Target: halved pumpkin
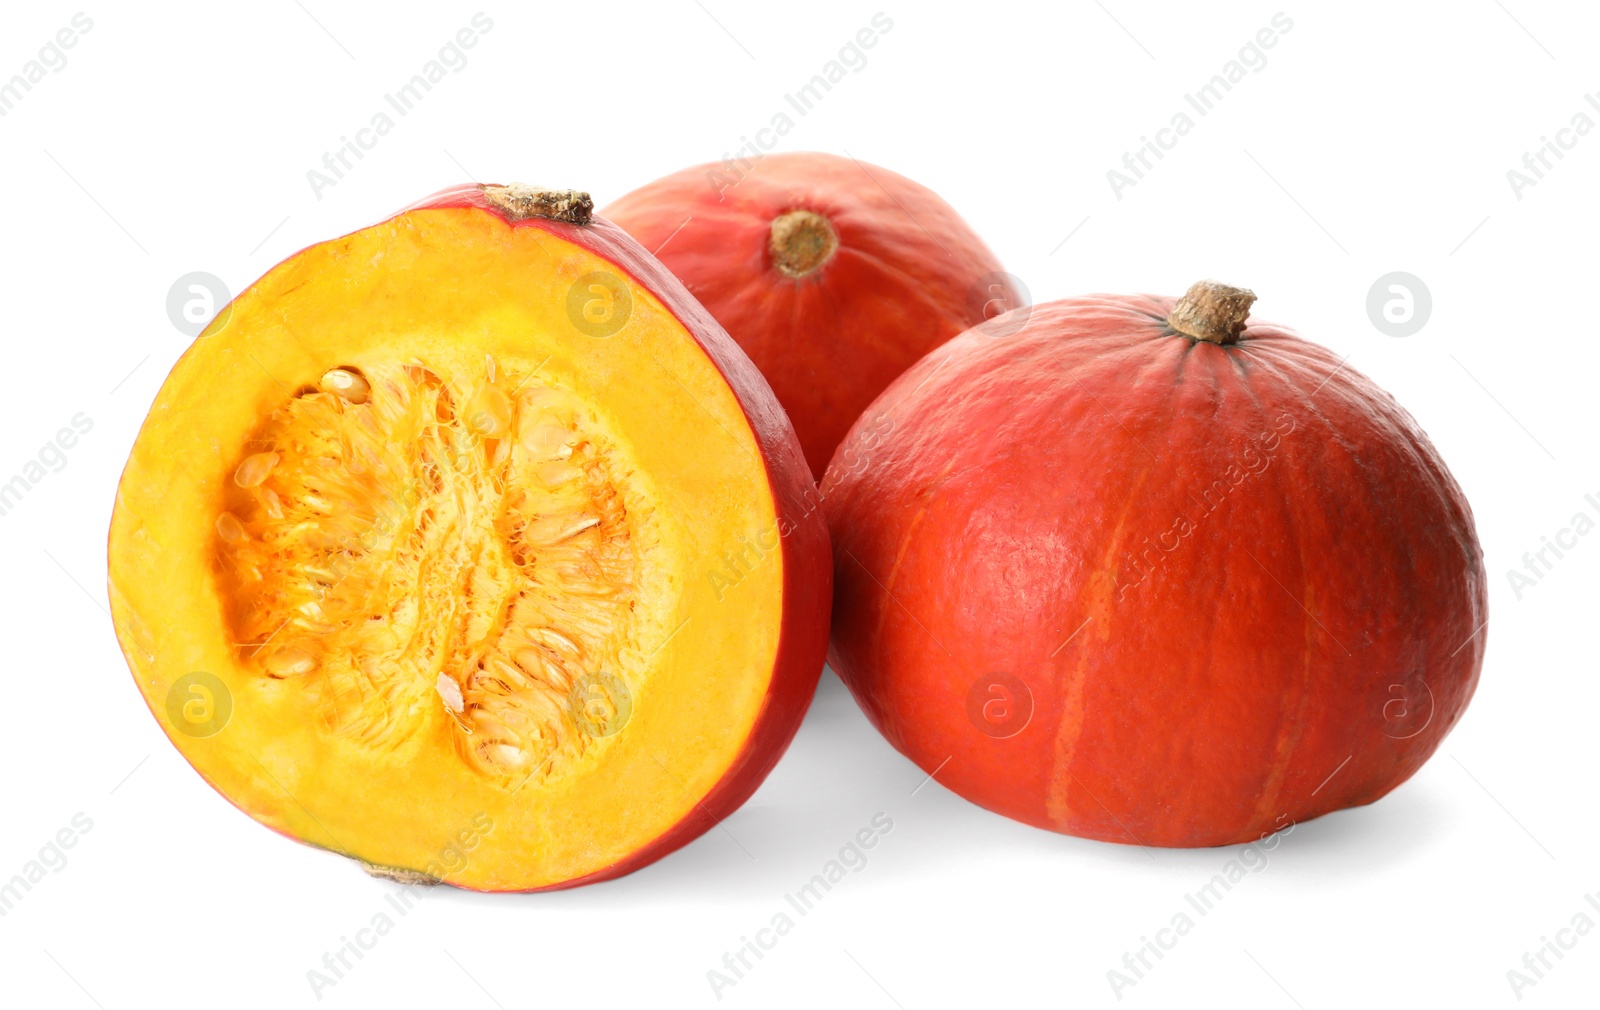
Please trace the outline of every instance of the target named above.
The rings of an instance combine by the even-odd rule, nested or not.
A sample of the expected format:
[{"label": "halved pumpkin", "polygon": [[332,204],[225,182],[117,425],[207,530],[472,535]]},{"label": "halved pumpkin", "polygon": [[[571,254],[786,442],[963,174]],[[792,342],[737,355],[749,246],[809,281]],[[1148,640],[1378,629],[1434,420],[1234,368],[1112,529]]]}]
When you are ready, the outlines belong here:
[{"label": "halved pumpkin", "polygon": [[109,590],[118,636],[145,700],[186,759],[231,802],[274,830],[402,876],[494,891],[555,888],[621,875],[685,844],[744,802],[788,746],[814,690],[825,648],[832,568],[821,514],[807,500],[808,470],[789,422],[755,367],[675,279],[623,232],[592,216],[586,194],[474,185],[444,192],[373,227],[306,249],[273,269],[216,318],[165,380],[123,473],[109,538]]}]

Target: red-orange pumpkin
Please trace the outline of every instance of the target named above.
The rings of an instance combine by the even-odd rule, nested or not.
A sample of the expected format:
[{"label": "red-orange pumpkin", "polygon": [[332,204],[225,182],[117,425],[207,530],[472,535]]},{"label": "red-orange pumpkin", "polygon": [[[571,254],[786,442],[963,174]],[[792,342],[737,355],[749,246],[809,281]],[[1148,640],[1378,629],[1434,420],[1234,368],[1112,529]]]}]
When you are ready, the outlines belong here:
[{"label": "red-orange pumpkin", "polygon": [[118,636],[144,700],[186,760],[242,811],[288,836],[356,858],[378,875],[492,891],[558,889],[620,876],[674,851],[734,812],[768,775],[800,725],[822,668],[832,571],[809,472],[787,419],[756,369],[672,276],[621,230],[594,216],[587,193],[473,184],[444,191],[378,224],[296,253],[250,287],[207,327],[168,377],[134,445],[120,484],[109,538],[108,593]]},{"label": "red-orange pumpkin", "polygon": [[1247,319],[1252,293],[1203,282],[1183,298],[1091,296],[1035,307],[1025,329],[1002,337],[974,330],[935,350],[887,390],[854,425],[824,483],[837,569],[831,661],[873,722],[898,749],[968,800],[1034,825],[1095,839],[1156,846],[1202,846],[1250,841],[1299,821],[1380,798],[1416,771],[1460,717],[1473,692],[1483,659],[1486,592],[1481,552],[1464,496],[1416,422],[1389,396],[1327,351],[1276,325]]},{"label": "red-orange pumpkin", "polygon": [[604,208],[603,215],[635,237],[673,271],[751,357],[789,413],[813,473],[821,475],[842,436],[867,404],[907,367],[936,345],[1025,301],[1013,279],[954,209],[929,189],[885,169],[826,153],[769,154],[737,175],[721,164],[686,169],[644,186]]}]

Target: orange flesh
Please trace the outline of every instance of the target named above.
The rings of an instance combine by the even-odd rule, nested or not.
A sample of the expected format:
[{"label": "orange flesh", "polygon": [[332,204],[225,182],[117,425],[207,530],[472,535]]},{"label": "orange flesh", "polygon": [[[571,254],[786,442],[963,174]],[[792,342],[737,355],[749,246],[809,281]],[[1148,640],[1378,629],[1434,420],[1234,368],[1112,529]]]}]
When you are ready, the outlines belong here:
[{"label": "orange flesh", "polygon": [[[515,228],[475,208],[418,210],[296,255],[243,294],[173,369],[136,443],[120,488],[110,541],[110,593],[120,641],[151,708],[187,759],[235,805],[285,834],[368,861],[487,890],[547,887],[607,869],[687,818],[734,763],[766,699],[783,611],[783,552],[749,545],[775,543],[775,508],[760,451],[733,390],[674,316],[630,277],[631,318],[603,339],[579,331],[564,306],[577,279],[616,266],[537,227]],[[194,671],[216,676],[231,699],[232,717],[215,735],[197,735],[174,716],[169,695]],[[723,557],[742,560],[730,579]]]}]

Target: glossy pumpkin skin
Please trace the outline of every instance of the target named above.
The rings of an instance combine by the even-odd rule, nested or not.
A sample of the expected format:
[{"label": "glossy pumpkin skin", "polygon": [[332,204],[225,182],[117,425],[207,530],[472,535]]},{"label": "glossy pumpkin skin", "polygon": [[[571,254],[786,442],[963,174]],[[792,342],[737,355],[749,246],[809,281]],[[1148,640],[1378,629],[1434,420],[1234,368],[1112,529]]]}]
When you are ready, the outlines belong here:
[{"label": "glossy pumpkin skin", "polygon": [[[249,815],[291,838],[336,850],[412,882],[418,874],[477,891],[548,890],[613,879],[655,861],[709,830],[748,799],[787,749],[810,703],[824,657],[832,579],[826,530],[794,431],[757,369],[674,277],[624,232],[599,217],[580,223],[514,214],[475,184],[445,190],[368,229],[302,250],[248,289],[197,339],[165,383],[124,470],[109,539],[109,596],[119,639],[144,699],[175,745],[217,791]],[[650,474],[662,492],[660,507],[698,523],[673,596],[688,611],[674,630],[638,653],[659,684],[656,698],[643,697],[610,751],[550,791],[503,789],[462,772],[439,733],[443,711],[434,697],[407,743],[383,755],[360,752],[340,738],[319,739],[310,707],[303,718],[259,673],[227,638],[216,583],[207,564],[211,520],[234,467],[239,434],[325,368],[367,358],[448,352],[468,359],[533,353],[543,340],[543,369],[589,378],[578,391],[631,412],[635,436],[658,446],[685,445],[679,463]],[[564,295],[579,276],[598,267],[616,275],[633,296],[633,329],[598,337],[574,332]],[[193,668],[218,673],[233,695],[233,720],[213,736],[197,737],[172,717],[169,687]],[[758,537],[762,557],[741,570],[742,608],[711,599],[704,574],[716,564],[698,552],[748,549]],[[682,476],[695,455],[747,470],[757,511],[728,488]],[[465,862],[439,862],[475,810],[493,829]],[[765,660],[748,665],[740,640],[772,643]],[[690,508],[665,499],[668,488],[703,499]],[[564,830],[541,835],[539,826],[559,812]],[[695,446],[692,436],[710,426],[714,444]],[[654,383],[657,399],[628,391]],[[673,726],[658,714],[681,713]]]},{"label": "glossy pumpkin skin", "polygon": [[[1024,301],[998,260],[951,206],[929,189],[886,169],[823,153],[770,154],[744,169],[715,163],[686,169],[637,189],[604,208],[603,215],[636,238],[674,272],[760,368],[792,420],[813,473],[821,475],[838,443],[865,406],[905,369],[933,347]],[[829,220],[839,240],[836,252],[809,275],[791,277],[775,265],[769,241],[774,220],[796,209],[811,210]]]},{"label": "glossy pumpkin skin", "polygon": [[1375,801],[1414,774],[1464,712],[1483,662],[1487,600],[1482,555],[1465,498],[1417,423],[1388,395],[1325,349],[1272,324],[1252,320],[1234,346],[1194,340],[1166,326],[1173,298],[1095,295],[1036,307],[1025,328],[1005,338],[971,331],[931,353],[872,404],[846,439],[823,486],[835,551],[836,589],[830,660],[875,726],[902,752],[964,798],[1029,824],[1083,837],[1146,846],[1206,846],[1245,842],[1334,810]]}]

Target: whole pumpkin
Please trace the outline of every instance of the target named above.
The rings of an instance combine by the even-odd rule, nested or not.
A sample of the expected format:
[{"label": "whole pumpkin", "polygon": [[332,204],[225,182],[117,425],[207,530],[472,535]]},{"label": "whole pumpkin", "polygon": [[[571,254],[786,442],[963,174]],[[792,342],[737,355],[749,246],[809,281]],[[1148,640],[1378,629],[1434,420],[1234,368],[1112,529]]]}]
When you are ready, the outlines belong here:
[{"label": "whole pumpkin", "polygon": [[1021,331],[1000,335],[975,329],[935,350],[893,384],[857,421],[823,483],[837,570],[830,660],[873,723],[899,750],[964,798],[1026,823],[1088,838],[1152,846],[1206,846],[1250,841],[1333,810],[1375,801],[1415,773],[1461,716],[1480,676],[1487,606],[1483,560],[1467,502],[1426,436],[1396,401],[1328,351],[1270,323],[1247,319],[1252,293],[1203,281],[1182,298],[1091,296],[1037,306]]},{"label": "whole pumpkin", "polygon": [[813,474],[821,475],[840,439],[864,407],[907,367],[936,345],[1025,301],[1011,276],[953,208],[932,191],[889,170],[824,153],[788,153],[730,165],[704,165],[679,171],[635,190],[603,209],[605,217],[631,234],[677,275],[758,366],[791,418]]}]

